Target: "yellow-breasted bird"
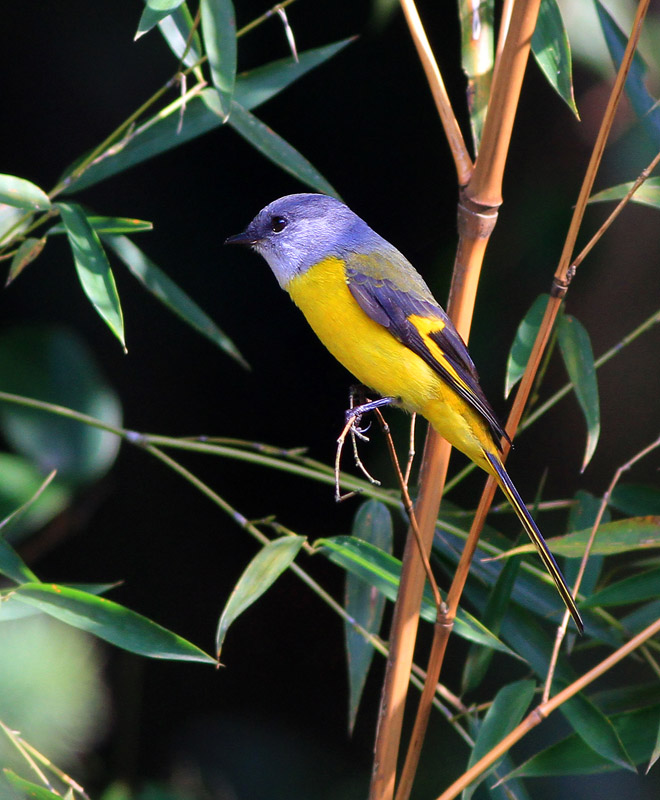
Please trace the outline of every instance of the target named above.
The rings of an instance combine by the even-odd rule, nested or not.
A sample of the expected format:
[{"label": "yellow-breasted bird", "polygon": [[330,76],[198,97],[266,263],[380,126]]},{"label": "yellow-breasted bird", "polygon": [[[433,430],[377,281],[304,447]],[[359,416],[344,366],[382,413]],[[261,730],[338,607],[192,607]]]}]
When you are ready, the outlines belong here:
[{"label": "yellow-breasted bird", "polygon": [[225,243],[249,245],[266,259],[281,287],[287,291],[323,344],[359,381],[393,403],[425,417],[436,431],[497,481],[534,544],[580,632],[584,626],[569,589],[542,536],[501,461],[501,437],[507,436],[481,389],[477,373],[464,342],[418,272],[401,253],[340,201],[321,194],[297,194],[279,198],[260,211],[243,233],[228,238]]}]

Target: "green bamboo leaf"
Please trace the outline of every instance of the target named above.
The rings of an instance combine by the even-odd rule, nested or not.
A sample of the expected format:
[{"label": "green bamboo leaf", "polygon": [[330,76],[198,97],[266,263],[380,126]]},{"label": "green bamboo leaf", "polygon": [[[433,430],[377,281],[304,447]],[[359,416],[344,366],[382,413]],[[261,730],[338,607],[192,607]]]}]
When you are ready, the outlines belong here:
[{"label": "green bamboo leaf", "polygon": [[110,328],[125,349],[123,316],[113,274],[99,238],[91,226],[80,206],[76,204],[57,203],[66,231],[72,251],[77,272],[84,291],[97,312]]},{"label": "green bamboo leaf", "polygon": [[[660,547],[660,516],[647,516],[645,517],[635,517],[604,524],[599,527],[591,552],[592,554],[609,555]],[[581,558],[591,534],[590,528],[560,537],[553,537],[545,541],[554,555],[562,555],[571,558]],[[535,551],[533,544],[526,544],[514,548],[503,554],[504,557]]]},{"label": "green bamboo leaf", "polygon": [[16,176],[5,174],[0,174],[0,202],[16,208],[40,210],[47,210],[51,208],[51,201],[45,192],[33,183],[25,179]]},{"label": "green bamboo leaf", "polygon": [[[567,533],[579,530],[590,529],[594,524],[600,511],[601,499],[596,497],[585,491],[579,489],[574,496],[575,503],[571,507],[566,528]],[[591,553],[580,584],[580,593],[584,596],[590,596],[595,590],[604,566],[604,556]],[[581,561],[574,559],[568,559],[560,566],[569,587],[574,585],[581,568]],[[607,507],[601,516],[601,524],[610,522],[611,516]]]},{"label": "green bamboo leaf", "polygon": [[[15,587],[0,590],[0,622],[6,622],[11,620],[22,619],[39,615],[45,613],[37,607],[27,605],[16,598]],[[64,586],[92,594],[97,595],[101,595],[116,587],[118,583],[92,584],[77,583],[75,584],[63,584]],[[36,578],[35,581],[40,582]]]},{"label": "green bamboo leaf", "polygon": [[247,566],[233,590],[220,616],[216,636],[216,652],[219,660],[225,636],[231,624],[268,589],[291,564],[305,541],[304,536],[284,536],[265,545]]},{"label": "green bamboo leaf", "polygon": [[461,53],[462,67],[467,79],[467,96],[472,136],[475,154],[478,153],[484,123],[489,104],[494,62],[494,1],[490,0],[476,5],[468,0],[459,0],[459,11],[461,27]]},{"label": "green bamboo leaf", "polygon": [[579,115],[574,97],[572,75],[572,59],[570,45],[559,7],[556,0],[542,0],[536,25],[531,44],[533,54],[541,70],[551,86],[566,103],[579,120]]},{"label": "green bamboo leaf", "polygon": [[596,752],[604,758],[624,769],[635,771],[634,766],[616,730],[611,722],[584,694],[577,694],[561,705],[560,709],[576,733]]},{"label": "green bamboo leaf", "polygon": [[[336,536],[331,538],[319,539],[313,545],[330,560],[356,575],[377,589],[388,599],[394,601],[397,595],[401,569],[401,561],[368,543],[349,536]],[[454,632],[463,638],[498,650],[517,658],[515,653],[507,647],[482,624],[466,611],[459,608],[455,622]],[[430,591],[427,587],[422,600],[421,615],[425,620],[434,623],[437,617],[437,611]]]},{"label": "green bamboo leaf", "polygon": [[[646,80],[647,66],[637,50],[636,50],[625,85],[625,90],[634,111],[640,121],[641,125],[653,143],[656,149],[660,148],[660,109],[646,87]],[[596,8],[601,26],[611,57],[616,69],[621,63],[628,40],[628,36],[623,32],[610,14],[600,1],[596,0]]]},{"label": "green bamboo leaf", "polygon": [[505,381],[505,397],[508,397],[512,389],[521,378],[523,374],[532,351],[533,345],[542,321],[549,298],[549,294],[541,294],[536,299],[529,310],[525,315],[518,328],[508,357]]},{"label": "green bamboo leaf", "polygon": [[188,641],[143,616],[107,599],[61,585],[49,584],[26,583],[16,588],[13,597],[77,628],[87,631],[125,650],[151,658],[191,661],[213,664],[217,663],[215,659]]},{"label": "green bamboo leaf", "polygon": [[233,342],[193,300],[184,292],[130,240],[124,236],[104,236],[104,241],[124,263],[130,271],[150,293],[193,328],[206,337],[248,370],[249,366]]},{"label": "green bamboo leaf", "polygon": [[226,121],[232,109],[232,99],[234,92],[236,77],[236,64],[237,54],[235,17],[233,5],[231,0],[200,0],[202,34],[210,68],[213,84],[218,92],[223,116]]},{"label": "green bamboo leaf", "polygon": [[[158,22],[158,26],[161,33],[171,50],[178,59],[183,58],[183,64],[187,67],[198,65],[202,57],[202,48],[201,37],[196,29],[192,34],[194,22],[186,2]],[[203,79],[201,67],[197,66],[194,73],[201,83]]]},{"label": "green bamboo leaf", "polygon": [[[468,768],[474,765],[520,723],[533,697],[536,685],[534,680],[521,680],[505,686],[498,691],[480,726],[478,734],[468,762]],[[469,800],[480,783],[498,767],[499,760],[475,780],[463,793],[462,800]]]},{"label": "green bamboo leaf", "polygon": [[[490,595],[482,617],[483,624],[495,635],[499,636],[502,621],[507,613],[511,596],[519,570],[520,564],[520,559],[509,559],[499,575]],[[473,643],[470,645],[464,665],[462,679],[462,687],[464,694],[475,689],[481,684],[494,655],[494,650]]]},{"label": "green bamboo leaf", "polygon": [[632,516],[660,515],[660,489],[654,486],[631,484],[617,484],[609,497],[609,505],[623,513]]},{"label": "green bamboo leaf", "polygon": [[234,100],[246,110],[251,110],[269,100],[306,73],[333,57],[355,40],[356,36],[300,53],[297,62],[292,56],[277,60],[238,75],[235,88]]},{"label": "green bamboo leaf", "polygon": [[646,771],[647,774],[654,765],[660,756],[660,727],[659,725],[658,730],[656,737],[655,745],[648,764]]},{"label": "green bamboo leaf", "polygon": [[558,342],[568,374],[574,388],[587,425],[587,443],[581,471],[586,468],[596,448],[600,433],[600,418],[598,388],[593,353],[589,336],[585,328],[573,316],[563,315],[558,323]]},{"label": "green bamboo leaf", "polygon": [[[502,780],[512,777],[535,777],[581,775],[597,774],[620,770],[620,766],[605,758],[588,746],[580,736],[574,734],[540,752],[518,767]],[[655,705],[643,709],[611,716],[611,721],[627,752],[635,764],[640,764],[650,758],[658,726],[658,717],[660,713],[660,706]]]},{"label": "green bamboo leaf", "polygon": [[146,4],[139,22],[137,31],[134,38],[136,40],[141,36],[150,30],[162,20],[172,14],[185,0],[146,0]]},{"label": "green bamboo leaf", "polygon": [[660,567],[645,572],[639,573],[611,584],[600,591],[590,595],[581,603],[581,607],[601,607],[626,605],[660,598]]},{"label": "green bamboo leaf", "polygon": [[24,779],[19,776],[10,769],[4,767],[3,771],[6,778],[12,785],[16,789],[31,800],[62,800],[62,796],[51,791],[43,786]]},{"label": "green bamboo leaf", "polygon": [[310,162],[282,138],[235,101],[233,101],[229,125],[267,158],[278,166],[296,177],[302,182],[319,192],[338,197],[336,191],[314,167]]},{"label": "green bamboo leaf", "polygon": [[[93,230],[99,235],[108,234],[131,234],[140,232],[153,230],[153,222],[130,218],[108,216],[90,215],[86,217]],[[47,235],[51,235],[67,233],[66,225],[58,223],[48,230]]]},{"label": "green bamboo leaf", "polygon": [[33,261],[40,255],[46,243],[46,237],[39,239],[32,237],[28,237],[21,244],[12,259],[5,284],[7,286]]},{"label": "green bamboo leaf", "polygon": [[[631,198],[631,202],[642,204],[656,209],[660,209],[660,177],[651,177],[639,186]],[[635,183],[631,181],[601,191],[591,196],[588,203],[602,202],[620,200],[627,195],[627,194]]]},{"label": "green bamboo leaf", "polygon": [[[385,604],[385,597],[373,587],[352,573],[346,572],[345,608],[348,615],[370,633],[378,634],[381,625]],[[353,731],[357,713],[367,676],[374,654],[373,646],[346,621],[344,625],[347,653],[349,681],[349,732]],[[373,499],[365,502],[360,506],[355,516],[352,528],[352,535],[356,538],[366,541],[387,553],[392,553],[393,528],[390,510],[382,503]]]},{"label": "green bamboo leaf", "polygon": [[655,600],[643,605],[631,613],[621,618],[620,623],[623,629],[632,635],[642,631],[660,617],[660,600]]}]

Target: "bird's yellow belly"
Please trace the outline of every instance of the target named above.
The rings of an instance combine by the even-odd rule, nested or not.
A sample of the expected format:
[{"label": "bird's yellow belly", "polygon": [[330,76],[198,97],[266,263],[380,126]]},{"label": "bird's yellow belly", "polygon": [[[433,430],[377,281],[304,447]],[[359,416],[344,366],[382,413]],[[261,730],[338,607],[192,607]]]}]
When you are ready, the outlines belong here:
[{"label": "bird's yellow belly", "polygon": [[328,258],[293,279],[287,286],[288,292],[326,348],[361,382],[381,395],[398,398],[402,406],[425,417],[442,436],[484,468],[486,464],[482,451],[485,444],[489,441],[492,450],[492,441],[481,419],[431,368],[425,361],[398,340],[385,328],[373,320],[360,308],[347,286],[343,261],[336,258]]}]

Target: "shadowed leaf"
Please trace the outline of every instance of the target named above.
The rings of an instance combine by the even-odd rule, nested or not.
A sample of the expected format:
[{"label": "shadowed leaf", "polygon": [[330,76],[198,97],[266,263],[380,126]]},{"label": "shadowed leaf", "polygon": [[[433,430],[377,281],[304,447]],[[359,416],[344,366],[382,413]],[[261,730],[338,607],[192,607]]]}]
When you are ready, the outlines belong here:
[{"label": "shadowed leaf", "polygon": [[505,381],[505,397],[509,396],[511,390],[521,378],[523,374],[531,353],[534,342],[541,324],[549,298],[546,293],[538,296],[519,325],[508,357]]},{"label": "shadowed leaf", "polygon": [[203,40],[209,63],[213,84],[218,92],[223,116],[225,120],[229,117],[232,107],[232,101],[236,78],[236,60],[237,54],[235,17],[232,0],[201,0],[200,4],[201,14],[201,25]]},{"label": "shadowed leaf", "polygon": [[572,75],[572,58],[569,40],[564,26],[559,7],[556,0],[541,0],[539,14],[531,45],[533,54],[544,75],[552,87],[565,102],[579,120],[579,115],[574,97]]}]

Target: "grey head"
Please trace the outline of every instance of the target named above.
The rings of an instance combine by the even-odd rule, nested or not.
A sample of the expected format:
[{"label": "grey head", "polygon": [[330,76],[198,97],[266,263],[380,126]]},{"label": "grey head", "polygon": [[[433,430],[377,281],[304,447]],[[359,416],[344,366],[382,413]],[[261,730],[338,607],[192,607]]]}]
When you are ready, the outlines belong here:
[{"label": "grey head", "polygon": [[328,256],[346,257],[348,253],[363,253],[378,249],[395,249],[344,204],[331,196],[304,193],[285,196],[274,201],[260,211],[243,233],[228,238],[225,243],[248,245],[265,258],[275,275],[281,287],[285,288],[293,278]]}]

